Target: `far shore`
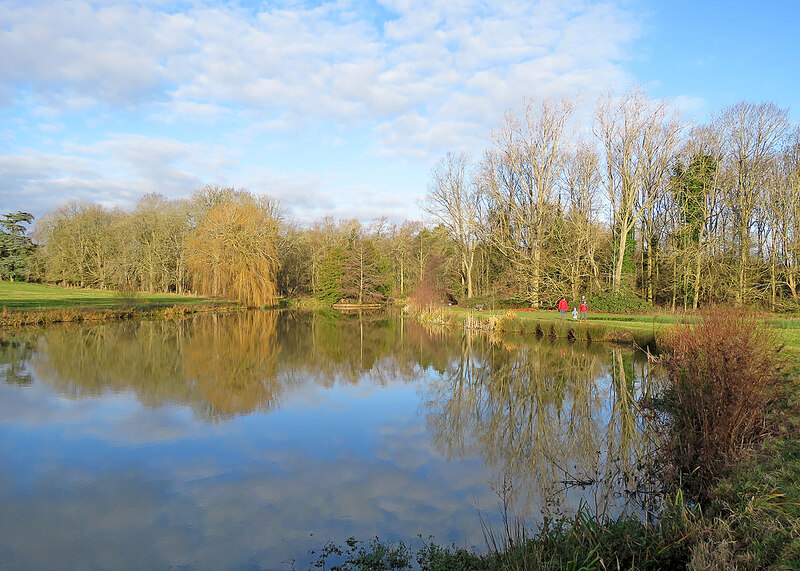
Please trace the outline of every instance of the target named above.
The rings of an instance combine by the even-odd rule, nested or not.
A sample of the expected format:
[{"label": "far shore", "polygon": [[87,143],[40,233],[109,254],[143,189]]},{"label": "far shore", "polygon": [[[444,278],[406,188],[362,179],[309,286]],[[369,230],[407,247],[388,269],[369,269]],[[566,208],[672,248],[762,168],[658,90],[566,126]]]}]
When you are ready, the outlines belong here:
[{"label": "far shore", "polygon": [[[109,290],[82,289],[21,282],[0,282],[0,327],[66,322],[142,318],[172,318],[200,312],[228,312],[243,309],[237,304],[188,294],[162,293],[132,293]],[[659,311],[650,313],[628,314],[596,313],[590,310],[587,322],[575,321],[568,315],[562,320],[559,311],[535,310],[530,308],[490,309],[472,309],[455,306],[445,306],[441,308],[457,326],[472,329],[536,334],[595,341],[613,341],[646,346],[660,332],[674,325],[696,323],[702,316],[702,312],[696,314]],[[800,319],[764,313],[764,322],[775,330],[778,338],[788,352],[800,355]],[[315,308],[320,304],[297,300],[288,307]]]}]

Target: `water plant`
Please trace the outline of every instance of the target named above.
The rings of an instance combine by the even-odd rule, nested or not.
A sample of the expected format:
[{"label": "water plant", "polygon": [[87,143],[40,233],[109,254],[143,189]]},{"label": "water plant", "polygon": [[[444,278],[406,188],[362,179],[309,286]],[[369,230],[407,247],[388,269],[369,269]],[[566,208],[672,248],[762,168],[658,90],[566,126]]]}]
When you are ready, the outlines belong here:
[{"label": "water plant", "polygon": [[439,328],[452,326],[454,322],[454,318],[452,312],[449,308],[432,304],[426,304],[422,305],[412,302],[403,307],[403,312],[413,316],[423,325],[430,328]]}]

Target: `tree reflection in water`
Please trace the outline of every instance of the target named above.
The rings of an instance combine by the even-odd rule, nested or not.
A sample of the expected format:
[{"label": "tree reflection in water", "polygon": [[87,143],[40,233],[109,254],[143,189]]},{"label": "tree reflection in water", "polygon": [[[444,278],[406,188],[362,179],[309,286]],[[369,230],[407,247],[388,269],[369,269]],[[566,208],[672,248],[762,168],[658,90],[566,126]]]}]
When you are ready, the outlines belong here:
[{"label": "tree reflection in water", "polygon": [[25,370],[25,364],[32,354],[34,341],[28,335],[16,333],[5,335],[0,337],[0,378],[4,382],[9,384],[26,385],[32,383],[32,375]]},{"label": "tree reflection in water", "polygon": [[[588,345],[544,342],[511,344],[465,334],[461,342],[461,350],[432,389],[426,407],[428,424],[436,446],[451,459],[479,455],[500,474],[494,485],[505,506],[520,513],[530,513],[531,506],[541,506],[546,515],[555,516],[576,508],[576,502],[583,502],[596,514],[636,510],[640,513],[651,511],[658,489],[645,466],[656,445],[636,402],[653,390],[654,378],[645,359],[637,358],[633,351],[600,344]],[[514,483],[525,484],[516,489]]]},{"label": "tree reflection in water", "polygon": [[146,407],[174,403],[190,404],[201,419],[214,420],[278,408],[282,394],[310,382],[322,387],[368,382],[383,386],[390,382],[415,382],[428,370],[444,371],[457,344],[455,337],[429,334],[413,321],[378,315],[347,316],[269,311],[251,311],[225,315],[197,315],[183,321],[135,321],[56,325],[28,330],[22,333],[0,335],[0,364],[8,382],[17,378],[31,379],[23,373],[29,366],[38,380],[56,388],[63,395],[76,398],[96,396],[111,392],[132,391]]},{"label": "tree reflection in water", "polygon": [[131,390],[146,407],[174,403],[190,405],[200,419],[215,422],[238,415],[277,409],[288,391],[300,390],[310,382],[319,387],[368,383],[378,385],[421,382],[424,415],[435,446],[448,460],[478,456],[498,474],[497,490],[516,483],[508,498],[522,511],[533,505],[545,505],[552,515],[573,507],[576,497],[589,502],[594,511],[627,509],[625,499],[650,497],[640,466],[654,448],[636,403],[651,390],[653,382],[646,360],[638,358],[632,351],[600,344],[589,345],[430,332],[413,321],[379,314],[346,316],[266,311],[254,311],[223,315],[198,315],[183,321],[136,321],[47,327],[3,336],[0,345],[0,361],[7,382],[30,379],[25,363],[32,368],[35,378],[74,398]]}]

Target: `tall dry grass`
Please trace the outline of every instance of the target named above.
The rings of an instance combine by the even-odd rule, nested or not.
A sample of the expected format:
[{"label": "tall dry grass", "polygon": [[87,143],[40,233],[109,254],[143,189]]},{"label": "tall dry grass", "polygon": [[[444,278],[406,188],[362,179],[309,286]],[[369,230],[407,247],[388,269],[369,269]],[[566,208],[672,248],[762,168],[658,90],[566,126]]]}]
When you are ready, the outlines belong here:
[{"label": "tall dry grass", "polygon": [[784,384],[781,369],[780,348],[773,333],[757,318],[742,312],[720,311],[708,315],[697,325],[676,327],[666,332],[661,342],[665,352],[662,359],[666,366],[669,381],[665,400],[670,417],[670,453],[685,482],[699,494],[718,478],[726,474],[742,455],[745,449],[769,432],[767,420],[770,407],[783,394]]}]

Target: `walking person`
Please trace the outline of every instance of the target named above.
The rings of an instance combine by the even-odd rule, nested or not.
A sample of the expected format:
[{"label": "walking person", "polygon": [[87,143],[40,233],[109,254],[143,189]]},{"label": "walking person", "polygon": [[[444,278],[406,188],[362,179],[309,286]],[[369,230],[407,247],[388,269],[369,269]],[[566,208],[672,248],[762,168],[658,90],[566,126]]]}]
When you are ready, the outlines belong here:
[{"label": "walking person", "polygon": [[586,296],[582,296],[581,301],[579,306],[580,312],[580,321],[588,321],[587,315],[588,311],[588,304],[585,297]]},{"label": "walking person", "polygon": [[561,314],[561,320],[564,320],[566,314],[568,310],[568,303],[565,297],[562,297],[558,304],[558,309],[560,310]]}]

